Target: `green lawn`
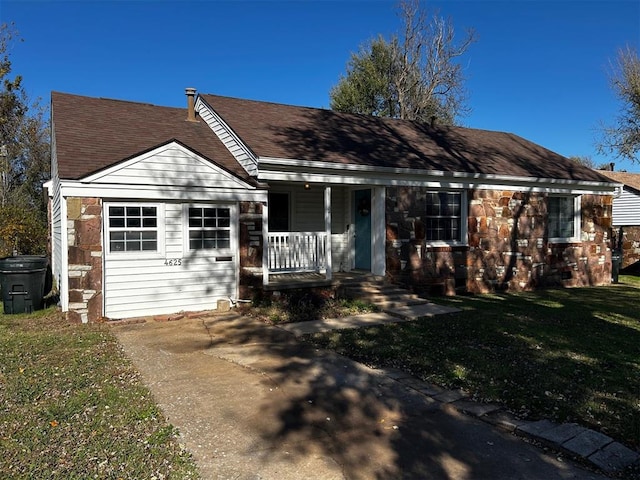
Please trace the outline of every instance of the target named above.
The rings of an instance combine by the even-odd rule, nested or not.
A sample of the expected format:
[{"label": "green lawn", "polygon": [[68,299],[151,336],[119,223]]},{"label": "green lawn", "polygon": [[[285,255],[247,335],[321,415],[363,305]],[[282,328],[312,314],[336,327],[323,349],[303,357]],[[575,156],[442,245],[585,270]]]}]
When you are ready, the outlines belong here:
[{"label": "green lawn", "polygon": [[424,380],[446,387],[467,389],[480,402],[500,402],[523,419],[546,418],[561,422],[575,422],[602,432],[632,447],[640,448],[640,278],[621,275],[621,283],[606,287],[546,290],[529,293],[484,295],[437,298],[436,302],[462,308],[461,313],[399,324],[318,334],[306,338],[309,342],[332,349],[371,366],[401,368]]},{"label": "green lawn", "polygon": [[112,479],[181,479],[198,478],[196,467],[189,455],[178,443],[176,430],[166,422],[150,394],[106,326],[68,324],[53,308],[30,315],[0,315],[0,453],[0,478],[23,479],[84,479],[89,478]]}]

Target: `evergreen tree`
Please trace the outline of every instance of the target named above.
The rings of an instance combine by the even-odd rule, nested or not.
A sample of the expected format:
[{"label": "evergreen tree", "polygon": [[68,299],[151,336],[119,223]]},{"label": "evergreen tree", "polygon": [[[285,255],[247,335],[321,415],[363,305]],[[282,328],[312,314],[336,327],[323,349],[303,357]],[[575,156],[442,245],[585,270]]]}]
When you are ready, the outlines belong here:
[{"label": "evergreen tree", "polygon": [[49,128],[45,110],[36,103],[31,104],[22,83],[22,77],[18,75],[11,77],[11,61],[9,55],[10,46],[17,37],[12,25],[2,24],[0,28],[0,80],[1,84],[0,97],[0,256],[6,256],[15,251],[21,254],[46,254],[47,236],[47,225],[46,204],[43,197],[43,184],[50,176],[50,151]]}]

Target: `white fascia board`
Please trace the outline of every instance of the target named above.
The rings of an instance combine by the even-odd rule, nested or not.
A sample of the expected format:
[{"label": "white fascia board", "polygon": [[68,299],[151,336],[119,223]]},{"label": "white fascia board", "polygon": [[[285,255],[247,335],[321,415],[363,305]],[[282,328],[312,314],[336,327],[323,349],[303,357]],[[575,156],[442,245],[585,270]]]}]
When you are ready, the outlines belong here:
[{"label": "white fascia board", "polygon": [[[214,122],[220,125],[227,135],[231,137],[236,145],[252,163],[252,167],[250,169],[243,165],[243,166],[249,175],[254,176],[258,175],[259,166],[258,158],[248,146],[238,137],[234,131],[213,108],[202,99],[199,95],[195,104],[195,109],[211,130],[215,133]],[[225,143],[221,137],[217,135],[221,142]],[[203,115],[203,109],[207,113]],[[213,122],[209,120],[213,118]]]},{"label": "white fascia board", "polygon": [[[386,167],[378,167],[363,165],[264,157],[260,157],[260,180],[279,180],[340,183],[340,178],[345,183],[353,183],[357,184],[371,181],[373,185],[402,186],[417,186],[432,182],[443,184],[461,183],[467,188],[485,188],[490,185],[494,188],[514,187],[530,189],[532,191],[547,191],[548,189],[566,191],[576,190],[580,192],[611,194],[615,189],[615,184],[602,182],[566,180],[562,179],[540,178],[473,173],[455,172]],[[332,178],[337,176],[337,180],[321,180]]]},{"label": "white fascia board", "polygon": [[43,183],[43,188],[47,190],[47,193],[48,197],[53,197],[53,180],[51,179]]},{"label": "white fascia board", "polygon": [[261,180],[270,181],[296,182],[326,184],[356,185],[389,186],[408,186],[434,188],[504,190],[509,191],[515,190],[542,193],[587,194],[595,194],[614,195],[615,189],[611,184],[604,184],[599,188],[584,186],[578,183],[568,184],[557,184],[532,181],[515,181],[508,183],[499,182],[492,183],[467,179],[441,178],[426,176],[421,177],[413,176],[396,175],[392,177],[388,175],[374,174],[357,176],[321,174],[317,173],[273,172],[263,172]]},{"label": "white fascia board", "polygon": [[193,187],[189,188],[168,186],[113,184],[94,184],[81,181],[73,181],[67,180],[61,182],[61,192],[64,197],[89,197],[158,200],[216,201],[267,201],[267,190],[249,189],[221,189],[213,187]]}]

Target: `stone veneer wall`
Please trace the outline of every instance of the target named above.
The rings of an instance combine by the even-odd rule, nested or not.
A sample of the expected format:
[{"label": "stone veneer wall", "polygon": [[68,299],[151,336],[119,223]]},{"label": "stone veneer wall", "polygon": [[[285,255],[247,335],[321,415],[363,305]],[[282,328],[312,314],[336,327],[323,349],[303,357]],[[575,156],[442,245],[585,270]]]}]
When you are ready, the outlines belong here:
[{"label": "stone veneer wall", "polygon": [[546,229],[547,203],[545,194],[512,191],[468,190],[468,246],[426,248],[424,230],[425,188],[393,187],[387,190],[387,239],[386,243],[387,275],[389,280],[411,286],[418,291],[438,289],[447,294],[455,294],[456,290],[478,293],[500,290],[529,290],[542,286],[577,286],[605,284],[611,281],[611,258],[610,245],[612,196],[582,195],[582,238],[580,243],[548,243]]},{"label": "stone veneer wall", "polygon": [[[622,251],[622,268],[628,268],[634,271],[640,271],[640,226],[626,226],[620,228],[614,229],[614,235],[616,236],[615,243]],[[622,236],[620,242],[620,233],[622,230]]]},{"label": "stone veneer wall", "polygon": [[72,321],[87,323],[103,319],[102,304],[102,203],[100,198],[67,198],[67,220],[69,284],[69,305],[68,318]]},{"label": "stone veneer wall", "polygon": [[259,202],[240,202],[239,207],[239,223],[240,227],[239,238],[240,262],[240,274],[239,299],[252,299],[261,292],[262,282],[262,260],[263,250],[262,246],[263,242],[262,229],[262,204]]}]

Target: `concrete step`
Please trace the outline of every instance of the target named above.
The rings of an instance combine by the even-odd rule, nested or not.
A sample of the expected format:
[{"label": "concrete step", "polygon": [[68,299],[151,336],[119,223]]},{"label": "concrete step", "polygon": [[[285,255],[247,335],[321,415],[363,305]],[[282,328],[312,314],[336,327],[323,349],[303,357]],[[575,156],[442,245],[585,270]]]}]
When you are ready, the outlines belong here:
[{"label": "concrete step", "polygon": [[395,311],[410,307],[415,307],[429,303],[428,301],[405,289],[394,285],[385,284],[380,281],[370,282],[368,281],[345,285],[344,284],[343,293],[346,297],[353,299],[359,299],[368,302],[378,307],[384,312]]},{"label": "concrete step", "polygon": [[395,299],[399,298],[412,299],[419,299],[419,296],[405,290],[399,290],[381,291],[372,290],[370,291],[350,291],[345,293],[346,296],[352,298],[372,299],[381,298],[386,298]]},{"label": "concrete step", "polygon": [[427,300],[421,298],[416,295],[410,294],[398,294],[390,295],[378,294],[373,295],[368,295],[358,296],[357,298],[364,300],[371,303],[376,304],[388,302],[392,302],[408,304],[412,304],[427,303]]},{"label": "concrete step", "polygon": [[407,290],[396,286],[390,285],[354,285],[345,287],[345,292],[350,293],[356,294],[379,293],[391,294],[398,293],[411,293]]},{"label": "concrete step", "polygon": [[394,308],[385,309],[384,312],[399,318],[410,319],[415,319],[425,317],[432,317],[436,315],[460,312],[459,311],[461,310],[454,307],[442,306],[428,302],[424,304],[412,306],[405,306]]},{"label": "concrete step", "polygon": [[391,309],[396,309],[404,307],[410,307],[422,305],[429,303],[428,301],[424,300],[410,300],[406,301],[400,300],[387,300],[383,301],[375,302],[374,305],[379,308],[384,312],[387,312]]}]

